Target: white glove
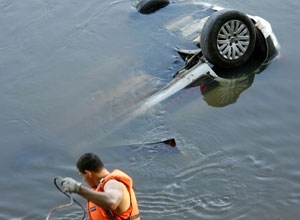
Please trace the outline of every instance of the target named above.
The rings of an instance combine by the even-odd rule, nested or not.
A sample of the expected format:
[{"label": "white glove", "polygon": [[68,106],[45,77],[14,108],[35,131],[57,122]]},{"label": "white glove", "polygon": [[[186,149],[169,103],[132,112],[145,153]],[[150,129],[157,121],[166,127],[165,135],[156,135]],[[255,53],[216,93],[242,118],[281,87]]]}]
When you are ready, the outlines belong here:
[{"label": "white glove", "polygon": [[82,183],[78,182],[71,178],[67,177],[63,179],[61,183],[62,187],[64,192],[68,192],[70,193],[74,192],[75,193],[79,193],[80,188],[81,184]]}]

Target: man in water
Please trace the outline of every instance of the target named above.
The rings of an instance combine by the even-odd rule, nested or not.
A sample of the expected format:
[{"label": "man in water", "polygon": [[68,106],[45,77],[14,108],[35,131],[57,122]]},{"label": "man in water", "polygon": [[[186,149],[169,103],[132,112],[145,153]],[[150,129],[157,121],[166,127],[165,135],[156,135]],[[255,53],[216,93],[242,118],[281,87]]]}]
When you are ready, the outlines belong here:
[{"label": "man in water", "polygon": [[77,160],[77,168],[79,173],[83,179],[91,188],[85,187],[80,183],[71,178],[67,177],[62,180],[62,187],[65,192],[76,193],[88,200],[87,207],[88,214],[91,220],[101,219],[106,220],[140,220],[139,212],[135,194],[133,190],[133,186],[132,179],[125,173],[117,169],[111,172],[108,171],[98,156],[92,153],[85,153]]}]

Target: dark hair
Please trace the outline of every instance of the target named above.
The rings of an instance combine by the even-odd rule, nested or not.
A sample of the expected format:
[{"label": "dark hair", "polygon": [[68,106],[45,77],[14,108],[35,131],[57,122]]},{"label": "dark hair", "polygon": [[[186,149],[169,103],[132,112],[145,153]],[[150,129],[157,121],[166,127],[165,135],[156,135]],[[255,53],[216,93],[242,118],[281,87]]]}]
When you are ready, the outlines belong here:
[{"label": "dark hair", "polygon": [[81,173],[85,173],[86,170],[93,171],[95,172],[101,170],[104,166],[103,162],[100,159],[96,154],[92,153],[86,153],[81,156],[80,157],[77,162],[77,168]]}]

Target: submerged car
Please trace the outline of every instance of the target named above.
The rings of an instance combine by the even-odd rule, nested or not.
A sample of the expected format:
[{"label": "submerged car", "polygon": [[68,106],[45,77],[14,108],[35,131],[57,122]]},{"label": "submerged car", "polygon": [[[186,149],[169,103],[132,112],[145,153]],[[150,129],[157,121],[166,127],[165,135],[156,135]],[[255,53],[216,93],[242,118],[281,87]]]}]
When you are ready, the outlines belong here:
[{"label": "submerged car", "polygon": [[[168,98],[180,90],[197,86],[200,86],[200,90],[208,104],[215,106],[223,106],[235,102],[240,93],[249,87],[252,83],[254,78],[254,74],[258,74],[269,64],[279,56],[279,44],[269,22],[258,16],[249,15],[237,10],[223,8],[201,3],[195,3],[191,4],[183,3],[170,4],[169,0],[144,0],[138,3],[136,7],[139,13],[150,18],[149,21],[156,22],[169,32],[172,32],[171,36],[177,35],[177,45],[181,44],[189,47],[191,49],[177,49],[178,53],[186,64],[174,74],[172,81],[163,88],[148,99],[142,108],[148,108]],[[193,44],[195,48],[188,44],[188,42]],[[236,90],[235,85],[238,85]]]},{"label": "submerged car", "polygon": [[[279,45],[269,23],[260,17],[248,15],[236,10],[230,10],[201,3],[171,3],[167,0],[142,0],[130,10],[126,22],[128,22],[131,37],[129,46],[133,48],[137,61],[133,68],[136,72],[130,76],[126,75],[126,81],[117,83],[101,94],[101,102],[95,102],[95,106],[90,109],[97,111],[97,116],[101,115],[101,124],[94,131],[94,137],[88,140],[90,146],[96,146],[107,137],[111,144],[111,134],[116,135],[119,131],[123,137],[125,131],[132,132],[132,130],[127,128],[128,123],[134,120],[138,123],[146,118],[145,114],[150,117],[154,106],[159,109],[163,108],[169,112],[178,110],[190,102],[199,101],[199,95],[209,106],[218,107],[224,107],[236,102],[242,92],[249,88],[252,84],[256,75],[264,70],[279,54]],[[142,115],[143,119],[137,121]]]}]

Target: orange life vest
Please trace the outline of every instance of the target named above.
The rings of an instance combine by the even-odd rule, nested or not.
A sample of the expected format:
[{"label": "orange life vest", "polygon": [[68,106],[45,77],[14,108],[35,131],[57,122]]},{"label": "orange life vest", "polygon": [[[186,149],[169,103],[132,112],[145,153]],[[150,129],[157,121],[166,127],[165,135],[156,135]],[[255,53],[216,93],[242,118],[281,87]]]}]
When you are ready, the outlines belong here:
[{"label": "orange life vest", "polygon": [[133,190],[133,185],[132,180],[128,175],[121,171],[116,169],[103,179],[98,186],[96,190],[97,191],[104,191],[104,186],[106,182],[112,179],[122,182],[126,187],[130,195],[130,207],[124,212],[120,214],[117,214],[112,211],[114,210],[106,210],[103,208],[98,206],[92,202],[88,200],[87,207],[87,208],[90,220],[140,220],[139,212],[135,194]]}]

